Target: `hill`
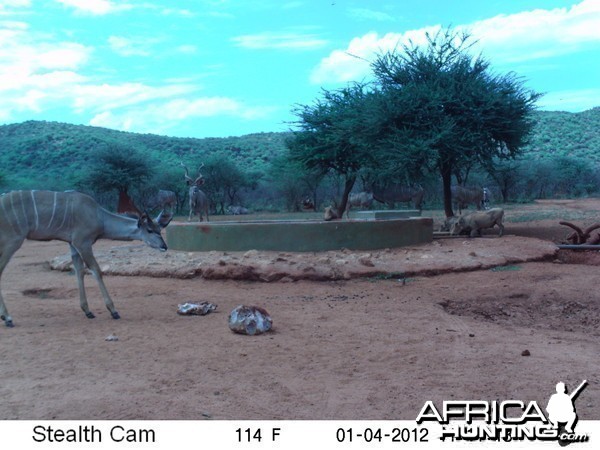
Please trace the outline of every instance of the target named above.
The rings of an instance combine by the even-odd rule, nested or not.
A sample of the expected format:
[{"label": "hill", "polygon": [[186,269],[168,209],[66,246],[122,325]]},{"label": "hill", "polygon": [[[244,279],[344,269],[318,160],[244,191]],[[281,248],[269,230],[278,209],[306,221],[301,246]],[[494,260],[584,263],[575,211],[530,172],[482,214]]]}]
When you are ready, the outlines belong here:
[{"label": "hill", "polygon": [[[174,171],[181,160],[192,169],[209,155],[219,153],[238,164],[241,170],[266,173],[271,161],[285,151],[284,141],[288,133],[259,133],[229,138],[181,138],[117,131],[105,128],[44,121],[30,121],[0,126],[0,165],[6,187],[11,189],[43,186],[54,189],[71,189],[89,166],[97,150],[108,144],[112,143],[139,151],[167,171]],[[588,161],[595,169],[600,163],[600,107],[578,113],[538,111],[534,113],[535,126],[530,142],[523,154],[524,159],[545,160],[567,157]]]},{"label": "hill", "polygon": [[53,122],[37,121],[28,121],[22,123],[0,126],[0,165],[3,169],[5,184],[12,188],[35,187],[47,183],[49,188],[59,189],[72,187],[76,181],[86,170],[96,151],[107,145],[113,144],[139,151],[165,169],[179,167],[179,162],[183,161],[192,171],[208,154],[220,153],[224,154],[246,171],[264,172],[272,159],[283,152],[286,133],[258,133],[238,137],[197,139],[193,138],[178,138],[118,131],[104,128]]},{"label": "hill", "polygon": [[536,111],[534,117],[535,125],[530,144],[525,148],[524,157],[541,158],[572,157],[587,160],[596,165],[600,165],[600,106],[586,111],[578,113],[542,111]]}]

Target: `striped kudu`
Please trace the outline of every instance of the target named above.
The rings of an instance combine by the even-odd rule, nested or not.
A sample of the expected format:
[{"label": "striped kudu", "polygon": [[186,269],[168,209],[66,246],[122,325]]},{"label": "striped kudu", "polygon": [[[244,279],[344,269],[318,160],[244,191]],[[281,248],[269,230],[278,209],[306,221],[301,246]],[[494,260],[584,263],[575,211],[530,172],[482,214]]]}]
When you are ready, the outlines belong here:
[{"label": "striped kudu", "polygon": [[204,192],[199,187],[205,183],[204,178],[200,172],[200,170],[204,165],[202,163],[198,169],[198,176],[194,179],[189,176],[188,168],[181,161],[180,164],[185,170],[185,175],[184,175],[186,182],[189,187],[189,205],[190,209],[188,221],[191,221],[194,215],[198,214],[199,218],[199,222],[203,220],[203,215],[207,216],[205,221],[209,221],[208,211],[209,209],[209,203],[208,198]]},{"label": "striped kudu", "polygon": [[[80,306],[88,318],[94,318],[94,314],[89,309],[84,286],[84,263],[90,269],[98,283],[106,306],[114,319],[119,319],[119,315],[115,308],[102,279],[101,270],[93,254],[92,246],[98,239],[133,240],[141,240],[150,246],[164,251],[168,248],[161,236],[161,227],[165,227],[170,219],[160,214],[155,222],[146,214],[142,214],[138,219],[112,213],[104,209],[90,196],[74,191],[61,192],[39,191],[12,191],[0,197],[0,276],[13,255],[21,246],[25,239],[45,241],[52,240],[60,240],[70,243],[71,255],[78,282],[80,301]],[[0,317],[8,327],[12,327],[13,323],[0,292]]]}]

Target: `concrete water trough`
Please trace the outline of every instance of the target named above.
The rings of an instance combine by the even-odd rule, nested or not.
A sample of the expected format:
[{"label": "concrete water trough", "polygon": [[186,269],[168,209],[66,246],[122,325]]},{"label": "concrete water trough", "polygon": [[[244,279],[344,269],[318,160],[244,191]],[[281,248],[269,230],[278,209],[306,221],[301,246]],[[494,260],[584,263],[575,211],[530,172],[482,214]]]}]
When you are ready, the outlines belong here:
[{"label": "concrete water trough", "polygon": [[421,216],[421,211],[417,210],[410,210],[374,210],[351,212],[351,215],[357,219],[364,220],[380,220],[401,219]]},{"label": "concrete water trough", "polygon": [[370,250],[399,247],[430,242],[433,240],[433,222],[432,218],[412,217],[411,218],[388,220],[340,220],[327,222],[320,220],[290,221],[270,221],[171,223],[166,230],[167,243],[170,249],[185,251],[244,251],[251,250],[274,251],[309,252],[336,250],[344,248],[352,250]]}]

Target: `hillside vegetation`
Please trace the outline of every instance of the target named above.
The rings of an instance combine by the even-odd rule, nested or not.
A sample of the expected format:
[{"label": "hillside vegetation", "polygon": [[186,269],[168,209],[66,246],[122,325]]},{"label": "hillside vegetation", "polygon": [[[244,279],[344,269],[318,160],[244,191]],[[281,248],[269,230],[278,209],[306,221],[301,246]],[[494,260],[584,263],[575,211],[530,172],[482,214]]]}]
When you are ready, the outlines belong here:
[{"label": "hillside vegetation", "polygon": [[530,145],[526,147],[524,157],[540,158],[567,157],[581,158],[595,165],[600,164],[600,106],[580,113],[537,111],[534,116],[536,124],[531,139]]},{"label": "hillside vegetation", "polygon": [[[258,179],[281,186],[283,180],[273,179],[273,170],[286,153],[285,140],[288,133],[260,133],[228,138],[179,138],[117,131],[103,128],[42,121],[30,121],[22,123],[0,126],[0,180],[3,190],[28,188],[61,190],[79,188],[80,183],[94,166],[96,154],[109,144],[143,154],[159,174],[177,177],[176,183],[182,182],[182,170],[179,164],[182,160],[192,171],[207,158],[217,156],[224,157],[245,173],[252,173]],[[515,166],[521,179],[530,175],[531,179],[521,186],[513,185],[512,199],[533,198],[556,195],[584,195],[598,192],[597,180],[600,169],[600,107],[579,113],[535,111],[535,129],[522,156],[520,165]],[[539,187],[539,179],[563,166],[569,166],[571,171],[564,172],[566,177],[578,177],[584,166],[586,173],[585,184],[572,191],[570,187],[577,180],[562,179],[560,189],[551,189],[547,183]],[[474,174],[472,181],[490,183],[483,174]],[[298,197],[304,194],[300,187],[294,195]],[[429,186],[434,186],[438,181],[430,180]],[[288,177],[293,177],[294,171],[288,171]]]},{"label": "hillside vegetation", "polygon": [[118,131],[104,128],[53,122],[37,121],[30,121],[22,123],[0,126],[0,167],[4,175],[6,188],[14,189],[28,187],[56,189],[71,189],[92,165],[96,153],[108,144],[126,148],[142,153],[160,170],[173,170],[182,161],[193,171],[208,155],[223,154],[245,171],[263,172],[274,158],[283,152],[285,133],[258,133],[238,137],[197,139],[193,138],[178,138]]}]

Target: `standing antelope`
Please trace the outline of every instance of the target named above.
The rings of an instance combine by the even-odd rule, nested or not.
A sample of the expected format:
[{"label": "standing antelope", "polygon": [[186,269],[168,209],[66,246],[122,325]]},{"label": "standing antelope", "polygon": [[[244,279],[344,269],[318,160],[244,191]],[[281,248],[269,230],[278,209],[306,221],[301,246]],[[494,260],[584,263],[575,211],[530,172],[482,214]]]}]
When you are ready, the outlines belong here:
[{"label": "standing antelope", "polygon": [[204,177],[201,175],[200,170],[204,165],[203,163],[198,169],[198,175],[196,179],[193,179],[189,176],[188,169],[181,161],[180,164],[185,170],[185,178],[186,182],[189,187],[189,205],[190,209],[188,221],[191,221],[192,217],[197,214],[199,215],[199,221],[203,221],[203,212],[206,216],[206,221],[209,221],[208,211],[209,207],[208,199],[204,192],[199,187],[204,184]]},{"label": "standing antelope", "polygon": [[358,193],[352,194],[349,195],[348,200],[346,212],[347,218],[349,218],[349,213],[352,207],[363,208],[370,208],[372,205],[374,199],[373,194],[368,192],[363,191]]},{"label": "standing antelope", "polygon": [[[155,222],[144,213],[138,219],[114,214],[104,209],[90,196],[74,191],[61,192],[39,191],[12,191],[0,197],[0,276],[13,255],[21,246],[25,239],[46,241],[51,240],[61,240],[70,243],[71,255],[78,282],[80,301],[80,305],[86,316],[91,319],[95,317],[88,307],[84,284],[84,262],[91,271],[98,283],[106,306],[115,320],[120,318],[104,284],[100,268],[93,254],[92,247],[95,241],[102,238],[120,240],[141,240],[150,246],[164,251],[168,248],[161,236],[161,227],[168,225],[168,220],[159,214]],[[0,317],[8,327],[12,327],[13,323],[0,292]]]},{"label": "standing antelope", "polygon": [[163,190],[161,189],[149,199],[147,203],[150,210],[158,209],[163,210],[174,211],[177,204],[177,196],[175,192],[168,190]]},{"label": "standing antelope", "polygon": [[[460,214],[462,214],[462,209],[467,208],[471,202],[480,211],[484,203],[484,198],[486,195],[486,188],[457,186],[453,185],[451,188],[451,193],[453,201],[455,202]],[[489,197],[489,190],[488,195]]]},{"label": "standing antelope", "polygon": [[410,186],[404,185],[400,183],[389,183],[386,187],[382,187],[376,184],[373,185],[373,198],[378,202],[387,204],[391,208],[393,208],[396,202],[413,202],[415,209],[421,211],[423,202],[424,190],[420,185]]}]

